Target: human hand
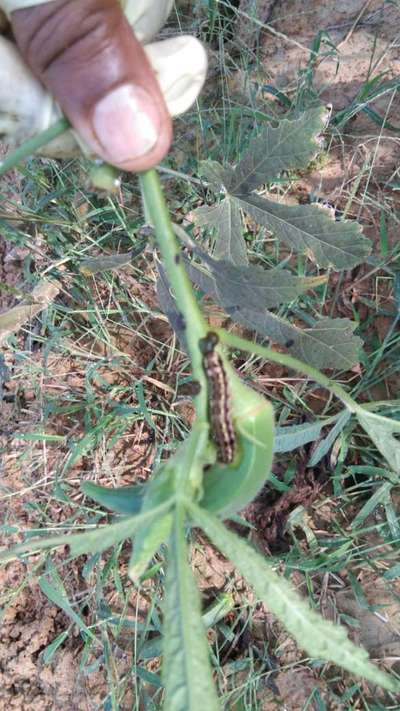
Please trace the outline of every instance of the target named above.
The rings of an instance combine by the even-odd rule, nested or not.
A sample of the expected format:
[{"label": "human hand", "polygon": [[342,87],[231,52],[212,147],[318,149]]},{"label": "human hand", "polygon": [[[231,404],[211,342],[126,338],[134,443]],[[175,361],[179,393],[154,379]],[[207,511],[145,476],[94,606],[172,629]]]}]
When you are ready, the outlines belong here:
[{"label": "human hand", "polygon": [[[206,70],[206,56],[202,46],[194,37],[182,36],[142,47],[160,28],[172,7],[173,0],[126,0],[124,4],[125,16],[118,0],[0,0],[0,5],[8,12],[19,51],[9,40],[0,36],[0,137],[20,141],[46,128],[60,116],[60,110],[51,98],[55,98],[74,128],[80,144],[84,143],[88,151],[125,170],[143,171],[159,162],[169,149],[172,133],[170,116],[186,111],[196,98],[204,81]],[[48,155],[69,155],[76,146],[70,135],[49,144]],[[135,28],[134,36],[130,24]],[[43,84],[50,93],[44,91]]]}]

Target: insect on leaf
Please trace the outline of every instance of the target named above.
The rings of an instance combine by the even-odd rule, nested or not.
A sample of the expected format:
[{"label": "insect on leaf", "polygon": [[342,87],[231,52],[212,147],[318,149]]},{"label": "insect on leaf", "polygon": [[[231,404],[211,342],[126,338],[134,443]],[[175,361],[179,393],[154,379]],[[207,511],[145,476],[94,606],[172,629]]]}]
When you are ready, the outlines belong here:
[{"label": "insect on leaf", "polygon": [[294,169],[305,169],[321,149],[318,137],[326,124],[327,112],[326,107],[318,107],[302,114],[299,118],[292,120],[282,119],[276,127],[269,125],[251,142],[245,155],[235,169],[227,187],[232,194],[247,194],[254,190],[262,184],[267,183],[278,177],[282,172]]},{"label": "insect on leaf", "polygon": [[314,205],[284,205],[256,195],[240,196],[239,203],[243,210],[261,225],[265,226],[280,240],[286,243],[290,248],[299,253],[304,253],[321,267],[326,268],[331,267],[338,271],[351,268],[365,260],[371,250],[371,242],[362,235],[360,225],[354,221],[335,221],[332,210]]}]

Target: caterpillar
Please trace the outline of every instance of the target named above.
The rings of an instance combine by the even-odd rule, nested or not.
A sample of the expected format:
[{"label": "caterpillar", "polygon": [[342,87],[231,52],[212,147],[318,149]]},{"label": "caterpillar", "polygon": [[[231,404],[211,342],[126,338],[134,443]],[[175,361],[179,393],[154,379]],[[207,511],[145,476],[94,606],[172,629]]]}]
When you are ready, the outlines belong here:
[{"label": "caterpillar", "polygon": [[207,378],[209,389],[209,414],[212,436],[217,447],[217,459],[220,463],[229,464],[234,460],[236,452],[236,439],[232,415],[228,380],[222,359],[215,349],[219,339],[216,333],[210,331],[200,342],[200,346],[203,356],[203,367]]}]

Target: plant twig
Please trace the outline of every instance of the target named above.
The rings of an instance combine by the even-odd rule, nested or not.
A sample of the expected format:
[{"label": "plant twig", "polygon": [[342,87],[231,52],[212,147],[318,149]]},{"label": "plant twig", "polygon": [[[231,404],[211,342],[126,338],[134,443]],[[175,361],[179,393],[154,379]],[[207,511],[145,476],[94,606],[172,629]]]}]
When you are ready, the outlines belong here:
[{"label": "plant twig", "polygon": [[229,333],[223,330],[218,330],[218,334],[222,342],[231,347],[255,354],[299,372],[309,377],[317,383],[331,392],[341,400],[352,413],[363,412],[363,408],[337,383],[329,378],[313,367],[287,354],[277,352],[267,347],[259,345]]},{"label": "plant twig", "polygon": [[207,419],[207,387],[199,344],[199,340],[205,336],[208,330],[208,326],[202,315],[195,298],[192,285],[186,272],[182,260],[180,247],[175,235],[162,190],[158,174],[154,168],[139,175],[144,204],[154,228],[157,242],[162,258],[162,262],[177,302],[177,306],[183,318],[185,326],[185,336],[192,364],[193,376],[201,385],[200,393],[195,400],[197,415]]},{"label": "plant twig", "polygon": [[15,167],[24,160],[29,158],[33,154],[52,140],[60,135],[70,128],[69,121],[63,117],[47,129],[25,142],[14,151],[7,155],[4,159],[0,161],[0,177]]}]

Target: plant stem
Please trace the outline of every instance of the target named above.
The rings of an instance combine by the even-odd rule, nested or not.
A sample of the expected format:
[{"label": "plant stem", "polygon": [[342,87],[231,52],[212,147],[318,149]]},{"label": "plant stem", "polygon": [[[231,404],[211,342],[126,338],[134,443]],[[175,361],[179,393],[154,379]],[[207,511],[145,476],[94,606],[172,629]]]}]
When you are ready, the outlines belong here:
[{"label": "plant stem", "polygon": [[222,342],[231,347],[246,351],[255,354],[299,372],[309,377],[323,387],[329,390],[341,400],[352,413],[363,412],[363,408],[337,383],[329,378],[313,367],[287,354],[279,353],[267,347],[259,345],[229,333],[223,330],[218,330],[218,334]]},{"label": "plant stem", "polygon": [[185,336],[192,365],[193,376],[201,385],[200,394],[194,399],[198,416],[207,418],[207,386],[202,361],[202,356],[199,346],[199,340],[204,337],[209,329],[201,313],[194,295],[193,289],[182,262],[181,251],[173,229],[158,175],[154,168],[139,175],[140,184],[144,203],[155,230],[156,239],[162,258],[162,262],[175,296],[177,306],[183,318],[185,326]]},{"label": "plant stem", "polygon": [[6,156],[5,159],[0,161],[0,177],[15,167],[24,160],[29,158],[33,154],[42,147],[69,129],[70,125],[67,119],[62,118],[47,129],[25,142],[14,151]]}]

